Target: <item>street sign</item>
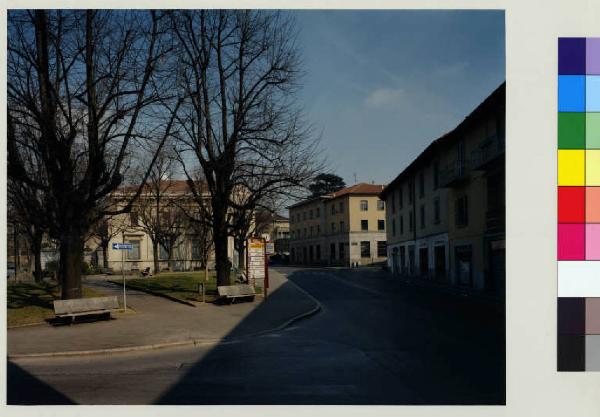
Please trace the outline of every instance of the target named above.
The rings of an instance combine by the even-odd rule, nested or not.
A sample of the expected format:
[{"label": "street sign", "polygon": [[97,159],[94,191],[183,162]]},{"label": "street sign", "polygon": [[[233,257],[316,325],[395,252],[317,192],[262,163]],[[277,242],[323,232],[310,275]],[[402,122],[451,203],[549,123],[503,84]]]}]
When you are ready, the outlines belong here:
[{"label": "street sign", "polygon": [[128,243],[113,243],[112,246],[113,250],[132,250],[132,244]]},{"label": "street sign", "polygon": [[[122,268],[123,290],[123,305],[125,313],[127,308],[126,287],[125,274],[125,267],[124,269],[125,261],[125,255],[122,251]],[[113,243],[112,246],[113,250],[132,250],[132,243]]]},{"label": "street sign", "polygon": [[250,285],[262,287],[264,296],[267,297],[267,288],[269,287],[269,283],[266,248],[266,241],[262,238],[250,238],[247,240],[246,251],[246,270],[248,282]]},{"label": "street sign", "polygon": [[265,276],[265,244],[263,239],[253,238],[248,240],[248,259],[247,263],[249,284],[256,285],[256,280],[263,280]]},{"label": "street sign", "polygon": [[275,252],[275,246],[274,242],[267,242],[266,245],[266,254],[269,255],[274,254]]}]

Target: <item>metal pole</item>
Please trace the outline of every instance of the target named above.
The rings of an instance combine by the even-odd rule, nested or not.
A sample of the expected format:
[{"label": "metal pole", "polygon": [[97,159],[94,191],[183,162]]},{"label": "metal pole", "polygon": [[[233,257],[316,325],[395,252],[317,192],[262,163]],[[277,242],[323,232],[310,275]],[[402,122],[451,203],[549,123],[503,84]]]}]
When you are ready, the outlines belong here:
[{"label": "metal pole", "polygon": [[[127,309],[126,296],[126,283],[124,269],[124,257],[125,259],[124,253],[124,249],[121,249],[122,255],[122,268],[123,288],[123,295],[124,311],[125,313]],[[124,240],[124,234],[123,237],[123,243],[125,243]]]},{"label": "metal pole", "polygon": [[264,265],[265,271],[263,287],[264,293],[264,298],[266,299],[268,293],[267,289],[269,284],[268,267],[268,256],[266,252],[266,243],[263,238],[264,261]]}]

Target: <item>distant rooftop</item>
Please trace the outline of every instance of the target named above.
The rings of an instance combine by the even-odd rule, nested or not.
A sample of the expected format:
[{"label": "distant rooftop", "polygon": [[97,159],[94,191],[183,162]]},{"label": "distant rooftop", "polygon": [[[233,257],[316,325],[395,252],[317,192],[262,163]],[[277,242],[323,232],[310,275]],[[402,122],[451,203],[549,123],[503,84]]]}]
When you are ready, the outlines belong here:
[{"label": "distant rooftop", "polygon": [[288,205],[288,209],[304,205],[305,204],[322,199],[333,199],[347,195],[379,195],[386,186],[382,184],[378,184],[358,183],[357,184],[347,187],[335,192],[316,197],[311,197],[309,198],[289,206]]}]

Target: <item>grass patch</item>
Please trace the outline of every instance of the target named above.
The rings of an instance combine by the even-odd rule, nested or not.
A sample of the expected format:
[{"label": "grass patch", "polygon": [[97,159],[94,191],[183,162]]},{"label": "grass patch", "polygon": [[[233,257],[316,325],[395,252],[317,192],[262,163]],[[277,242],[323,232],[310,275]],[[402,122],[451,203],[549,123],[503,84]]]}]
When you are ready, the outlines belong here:
[{"label": "grass patch", "polygon": [[[209,278],[206,282],[203,270],[196,272],[164,273],[146,278],[128,279],[126,284],[128,288],[154,293],[187,302],[192,301],[203,301],[198,289],[198,283],[204,283],[205,287],[205,302],[213,302],[218,298],[216,280],[216,274],[213,272],[209,272]],[[111,282],[118,285],[122,285],[122,281],[118,280],[111,280]]]},{"label": "grass patch", "polygon": [[[54,317],[53,300],[60,299],[60,289],[58,285],[30,283],[9,283],[7,286],[7,323],[8,327],[18,326],[39,323]],[[103,296],[104,294],[96,290],[83,286],[83,298]]]}]

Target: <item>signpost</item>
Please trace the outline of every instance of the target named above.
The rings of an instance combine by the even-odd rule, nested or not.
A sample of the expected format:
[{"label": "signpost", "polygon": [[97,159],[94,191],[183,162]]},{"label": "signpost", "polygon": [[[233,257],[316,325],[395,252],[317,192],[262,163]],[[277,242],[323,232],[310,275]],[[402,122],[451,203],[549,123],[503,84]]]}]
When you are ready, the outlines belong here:
[{"label": "signpost", "polygon": [[269,255],[274,254],[275,252],[275,243],[273,242],[266,242],[266,254]]},{"label": "signpost", "polygon": [[121,250],[122,252],[122,268],[123,290],[123,299],[124,311],[126,312],[127,307],[126,300],[126,284],[124,270],[124,264],[125,250],[132,250],[133,246],[129,243],[113,243],[112,246],[113,250]]},{"label": "signpost", "polygon": [[250,285],[256,286],[257,281],[262,281],[262,286],[265,298],[267,296],[268,280],[268,266],[265,239],[261,238],[249,238],[247,242],[247,260],[246,264],[248,281]]}]

